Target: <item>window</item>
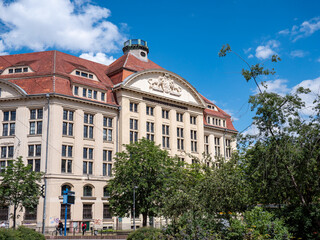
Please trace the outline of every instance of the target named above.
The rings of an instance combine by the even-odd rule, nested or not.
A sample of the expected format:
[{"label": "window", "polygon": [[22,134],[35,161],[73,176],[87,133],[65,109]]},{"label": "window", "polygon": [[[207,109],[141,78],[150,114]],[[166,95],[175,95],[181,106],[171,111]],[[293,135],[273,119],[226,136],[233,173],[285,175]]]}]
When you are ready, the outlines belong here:
[{"label": "window", "polygon": [[176,120],[179,122],[183,122],[183,114],[181,113],[176,113]]},{"label": "window", "polygon": [[83,204],[83,219],[92,219],[92,204]]},{"label": "window", "polygon": [[104,204],[103,207],[103,218],[106,219],[111,219],[112,217],[110,209],[110,206],[108,204]]},{"label": "window", "polygon": [[71,186],[67,185],[63,185],[61,188],[61,197],[64,193],[64,190],[65,192],[68,188],[68,191],[71,191]]},{"label": "window", "polygon": [[30,121],[29,123],[30,127],[29,134],[32,135],[38,134],[42,134],[42,123],[43,113],[43,109],[31,109],[30,112]]},{"label": "window", "polygon": [[73,146],[66,145],[62,145],[62,152],[61,157],[62,155],[61,166],[61,173],[72,173],[72,162],[73,150]]},{"label": "window", "polygon": [[81,71],[81,76],[84,77],[88,77],[88,73],[82,72]]},{"label": "window", "polygon": [[79,93],[79,87],[78,86],[74,86],[74,95],[77,95],[78,97]]},{"label": "window", "polygon": [[110,197],[110,193],[108,189],[108,187],[104,187],[103,192],[103,196],[106,197]]},{"label": "window", "polygon": [[231,156],[231,140],[229,139],[224,140],[226,141],[226,158],[230,158]]},{"label": "window", "polygon": [[1,98],[2,89],[0,87],[0,96]]},{"label": "window", "polygon": [[196,117],[194,116],[190,116],[190,124],[192,124],[196,125]]},{"label": "window", "polygon": [[130,142],[137,142],[138,140],[138,120],[134,119],[130,119]]},{"label": "window", "polygon": [[[66,204],[61,204],[60,213],[60,219],[65,219],[65,214]],[[71,206],[70,204],[67,208],[67,219],[71,219]]]},{"label": "window", "polygon": [[113,119],[109,117],[104,117],[103,120],[103,140],[106,141],[112,141],[112,133]]},{"label": "window", "polygon": [[178,126],[177,131],[177,149],[180,150],[184,150],[184,139],[183,128],[179,128]]},{"label": "window", "polygon": [[167,125],[162,125],[162,147],[164,148],[168,148],[170,147],[169,140],[170,140],[169,135],[169,126]]},{"label": "window", "polygon": [[41,155],[41,144],[37,144],[39,145],[28,145],[28,156],[27,161],[29,166],[31,166],[30,169],[31,171],[40,172],[40,168],[41,160],[40,161]]},{"label": "window", "polygon": [[85,187],[84,185],[83,192],[83,196],[86,197],[92,197],[92,187],[88,185],[86,185]]},{"label": "window", "polygon": [[15,135],[15,125],[16,115],[16,111],[6,111],[4,112],[3,113],[3,129],[2,136],[11,136]]},{"label": "window", "polygon": [[[108,150],[103,150],[103,176],[107,176],[111,177],[112,175],[112,151]],[[106,163],[107,161],[111,163]]]},{"label": "window", "polygon": [[73,136],[73,126],[74,112],[72,111],[67,110],[63,110],[63,135],[68,136]]},{"label": "window", "polygon": [[97,99],[97,91],[93,91],[93,98],[96,99]]},{"label": "window", "polygon": [[87,78],[92,79],[94,78],[94,75],[90,73],[77,70],[76,69],[75,73],[78,77],[79,76]]},{"label": "window", "polygon": [[27,208],[25,208],[25,220],[37,220],[37,207],[33,208],[35,209]]},{"label": "window", "polygon": [[204,141],[205,153],[208,154],[209,154],[209,136],[207,135],[204,136]]},{"label": "window", "polygon": [[88,91],[88,98],[92,98],[92,90],[90,88]]},{"label": "window", "polygon": [[101,93],[101,101],[105,101],[105,93]]},{"label": "window", "polygon": [[84,158],[83,165],[83,174],[92,174],[93,172],[93,148],[88,148],[84,147],[83,150],[83,160]]},{"label": "window", "polygon": [[223,127],[226,127],[226,122],[227,121],[223,120]]},{"label": "window", "polygon": [[162,118],[167,119],[169,119],[169,111],[167,110],[162,110]]},{"label": "window", "polygon": [[146,130],[147,134],[146,136],[148,140],[153,141],[154,141],[154,123],[152,122],[146,122]]},{"label": "window", "polygon": [[93,123],[94,115],[90,114],[84,114],[84,128],[83,137],[86,138],[93,139],[93,127],[94,127]]},{"label": "window", "polygon": [[146,114],[150,116],[154,116],[154,107],[147,106],[146,109]]},{"label": "window", "polygon": [[190,131],[191,141],[191,151],[193,152],[197,152],[197,131],[193,130]]},{"label": "window", "polygon": [[9,216],[9,207],[7,206],[0,206],[0,221],[7,221]]},{"label": "window", "polygon": [[88,75],[90,79],[93,79],[93,76],[94,75],[90,74]]},{"label": "window", "polygon": [[130,110],[131,112],[135,112],[139,111],[136,109],[138,109],[138,105],[139,104],[130,102]]},{"label": "window", "polygon": [[0,166],[0,172],[4,172],[6,167],[11,163],[13,158],[14,152],[14,146],[3,146],[1,147]]},{"label": "window", "polygon": [[210,122],[211,118],[209,117],[207,117],[207,123],[210,124]]},{"label": "window", "polygon": [[214,138],[215,148],[215,156],[220,156],[221,152],[220,154],[220,138],[216,137]]}]

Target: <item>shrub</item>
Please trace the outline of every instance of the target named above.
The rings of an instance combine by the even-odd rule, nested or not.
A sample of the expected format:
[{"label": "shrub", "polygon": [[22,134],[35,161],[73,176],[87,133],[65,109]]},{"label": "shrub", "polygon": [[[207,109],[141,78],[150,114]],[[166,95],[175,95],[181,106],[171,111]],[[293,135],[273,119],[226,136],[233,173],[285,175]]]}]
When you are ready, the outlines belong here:
[{"label": "shrub", "polygon": [[45,238],[42,234],[38,233],[32,229],[21,226],[19,228],[15,230],[13,229],[0,229],[0,240],[45,240]]},{"label": "shrub", "polygon": [[127,240],[158,240],[165,239],[163,235],[161,230],[159,229],[154,228],[150,227],[143,227],[129,234]]}]

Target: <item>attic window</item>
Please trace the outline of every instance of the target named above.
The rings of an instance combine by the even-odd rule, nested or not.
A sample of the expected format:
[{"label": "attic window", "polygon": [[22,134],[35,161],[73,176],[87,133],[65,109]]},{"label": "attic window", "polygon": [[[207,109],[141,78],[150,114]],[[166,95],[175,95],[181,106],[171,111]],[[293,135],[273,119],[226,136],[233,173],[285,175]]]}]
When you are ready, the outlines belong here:
[{"label": "attic window", "polygon": [[88,74],[84,72],[81,72],[81,76],[84,77],[88,77]]},{"label": "attic window", "polygon": [[93,79],[93,75],[91,74],[89,74],[89,78],[92,79]]},{"label": "attic window", "polygon": [[8,69],[8,73],[10,74],[17,73],[24,73],[29,72],[29,68],[27,67],[15,67],[17,68],[12,68]]},{"label": "attic window", "polygon": [[80,77],[80,71],[76,71],[76,75],[79,75]]},{"label": "attic window", "polygon": [[73,73],[75,73],[75,75],[91,79],[95,80],[94,74],[78,70],[77,70]]}]

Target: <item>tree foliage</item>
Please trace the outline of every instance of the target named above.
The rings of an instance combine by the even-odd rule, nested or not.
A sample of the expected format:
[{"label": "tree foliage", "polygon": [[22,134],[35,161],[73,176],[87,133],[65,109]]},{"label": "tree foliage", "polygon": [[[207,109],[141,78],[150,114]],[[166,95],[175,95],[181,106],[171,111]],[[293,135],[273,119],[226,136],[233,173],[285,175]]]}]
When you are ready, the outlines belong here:
[{"label": "tree foliage", "polygon": [[160,199],[165,190],[165,185],[166,179],[171,177],[174,167],[177,163],[175,159],[169,157],[168,152],[161,149],[151,141],[144,139],[142,139],[137,142],[125,145],[126,150],[116,154],[114,169],[114,178],[109,181],[108,188],[111,194],[109,202],[110,202],[111,211],[119,216],[126,216],[132,211],[133,201],[133,190],[135,187],[135,197],[136,215],[143,214],[143,226],[146,226],[148,216],[154,217],[159,215],[162,205]]},{"label": "tree foliage", "polygon": [[31,171],[30,166],[25,166],[21,156],[16,160],[12,160],[5,169],[0,175],[2,178],[0,186],[0,203],[3,205],[12,205],[14,209],[13,218],[13,228],[16,224],[16,212],[18,207],[35,208],[38,203],[40,194],[40,187],[39,182],[41,181],[42,173],[38,172]]}]

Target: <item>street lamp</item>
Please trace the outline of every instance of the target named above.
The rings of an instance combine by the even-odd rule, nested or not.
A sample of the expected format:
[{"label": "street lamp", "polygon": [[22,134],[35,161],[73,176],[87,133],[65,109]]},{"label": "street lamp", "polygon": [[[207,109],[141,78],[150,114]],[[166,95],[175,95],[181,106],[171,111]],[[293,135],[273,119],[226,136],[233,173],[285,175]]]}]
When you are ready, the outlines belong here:
[{"label": "street lamp", "polygon": [[135,219],[135,189],[139,188],[137,187],[139,186],[134,186],[133,189],[133,226],[134,232],[136,230]]}]

